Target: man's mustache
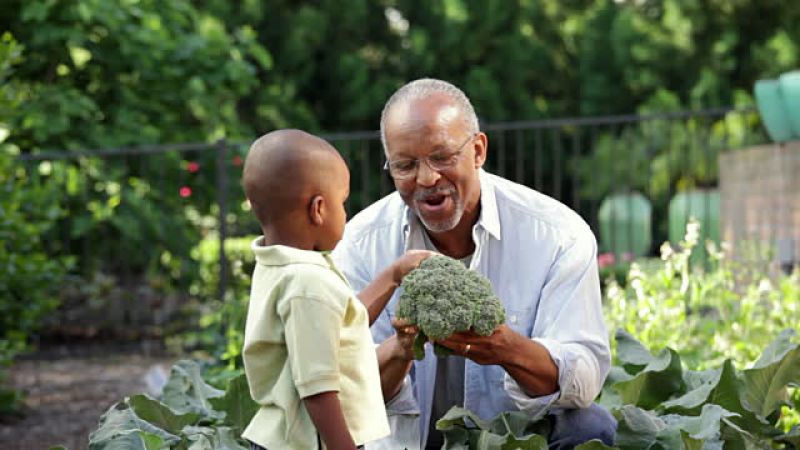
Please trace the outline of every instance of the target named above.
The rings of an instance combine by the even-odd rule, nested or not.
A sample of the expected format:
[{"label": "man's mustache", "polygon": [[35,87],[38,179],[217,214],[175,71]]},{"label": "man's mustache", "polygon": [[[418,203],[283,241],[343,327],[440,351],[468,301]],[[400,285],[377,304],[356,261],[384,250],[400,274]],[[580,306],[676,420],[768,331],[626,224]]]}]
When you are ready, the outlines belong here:
[{"label": "man's mustache", "polygon": [[429,189],[424,189],[420,191],[415,192],[414,196],[414,200],[419,201],[424,201],[426,198],[437,195],[455,195],[456,193],[454,186],[445,186]]}]

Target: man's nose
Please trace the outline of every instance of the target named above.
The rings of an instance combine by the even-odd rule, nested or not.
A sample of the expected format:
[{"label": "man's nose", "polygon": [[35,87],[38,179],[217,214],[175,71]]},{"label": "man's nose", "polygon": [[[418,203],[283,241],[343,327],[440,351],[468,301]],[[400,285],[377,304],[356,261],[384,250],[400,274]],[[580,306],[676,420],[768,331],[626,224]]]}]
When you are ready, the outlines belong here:
[{"label": "man's nose", "polygon": [[416,179],[418,185],[423,186],[433,186],[438,180],[441,176],[439,172],[435,170],[430,167],[426,160],[422,159],[419,163],[417,168]]}]

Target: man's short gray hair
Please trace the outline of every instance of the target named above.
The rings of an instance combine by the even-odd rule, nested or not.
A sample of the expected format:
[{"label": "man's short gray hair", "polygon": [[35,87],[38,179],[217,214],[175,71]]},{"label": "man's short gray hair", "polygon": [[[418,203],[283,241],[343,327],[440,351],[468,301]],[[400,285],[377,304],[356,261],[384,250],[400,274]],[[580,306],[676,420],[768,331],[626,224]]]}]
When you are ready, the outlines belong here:
[{"label": "man's short gray hair", "polygon": [[466,126],[470,133],[477,133],[479,130],[479,122],[471,102],[461,89],[450,83],[442,80],[429,78],[422,78],[410,82],[401,87],[391,96],[384,106],[381,117],[380,126],[380,134],[383,147],[385,152],[388,153],[385,126],[388,111],[395,105],[410,101],[424,98],[432,94],[441,93],[449,96],[460,110]]}]

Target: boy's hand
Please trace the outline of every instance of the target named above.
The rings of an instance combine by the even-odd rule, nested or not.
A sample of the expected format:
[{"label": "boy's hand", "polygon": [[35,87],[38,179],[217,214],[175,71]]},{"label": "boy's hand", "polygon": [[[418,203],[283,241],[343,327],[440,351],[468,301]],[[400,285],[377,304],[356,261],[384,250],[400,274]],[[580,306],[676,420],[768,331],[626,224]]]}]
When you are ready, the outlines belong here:
[{"label": "boy's hand", "polygon": [[397,345],[397,351],[396,355],[401,359],[405,361],[409,361],[414,359],[413,345],[419,330],[417,326],[408,324],[405,319],[394,318],[391,325],[395,328]]},{"label": "boy's hand", "polygon": [[417,268],[422,261],[430,256],[437,255],[437,253],[429,250],[409,250],[392,264],[393,269],[392,272],[394,282],[399,285],[404,277],[411,271]]}]

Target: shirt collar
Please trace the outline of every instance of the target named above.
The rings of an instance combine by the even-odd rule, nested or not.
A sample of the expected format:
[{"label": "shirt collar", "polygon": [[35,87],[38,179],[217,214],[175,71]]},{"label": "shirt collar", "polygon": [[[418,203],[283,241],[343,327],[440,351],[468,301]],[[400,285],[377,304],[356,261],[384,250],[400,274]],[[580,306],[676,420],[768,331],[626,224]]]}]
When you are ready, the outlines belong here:
[{"label": "shirt collar", "polygon": [[[495,238],[501,240],[501,231],[494,184],[488,173],[479,168],[479,176],[481,191],[481,213],[474,227],[479,227],[484,229]],[[406,240],[408,243],[409,234],[414,231],[419,227],[421,232],[422,224],[411,209],[406,205],[404,205],[404,213],[401,219],[403,221],[402,226]]]},{"label": "shirt collar", "polygon": [[255,256],[257,263],[266,266],[280,266],[292,264],[312,264],[321,266],[327,268],[331,268],[328,255],[331,252],[320,252],[300,249],[283,245],[275,245],[265,246],[261,245],[264,236],[260,236],[251,243],[251,248]]}]

